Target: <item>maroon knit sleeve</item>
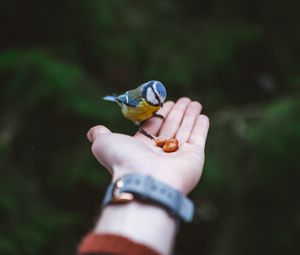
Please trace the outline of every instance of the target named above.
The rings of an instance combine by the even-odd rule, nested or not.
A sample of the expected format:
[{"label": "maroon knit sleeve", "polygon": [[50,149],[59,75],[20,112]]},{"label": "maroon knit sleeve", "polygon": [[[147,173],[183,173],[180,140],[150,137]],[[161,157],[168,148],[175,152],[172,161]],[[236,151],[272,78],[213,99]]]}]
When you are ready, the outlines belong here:
[{"label": "maroon knit sleeve", "polygon": [[161,255],[149,247],[144,245],[133,241],[125,237],[109,234],[95,234],[91,233],[84,237],[80,245],[79,246],[77,255],[136,255]]}]

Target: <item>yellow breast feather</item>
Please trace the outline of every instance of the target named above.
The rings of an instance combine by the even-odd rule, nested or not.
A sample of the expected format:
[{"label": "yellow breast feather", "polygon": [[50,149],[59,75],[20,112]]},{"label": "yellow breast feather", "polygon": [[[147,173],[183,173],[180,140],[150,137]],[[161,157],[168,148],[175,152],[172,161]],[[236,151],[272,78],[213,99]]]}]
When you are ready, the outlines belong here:
[{"label": "yellow breast feather", "polygon": [[122,112],[124,116],[126,118],[138,123],[148,119],[153,116],[153,114],[159,110],[161,108],[158,106],[153,106],[146,102],[146,100],[142,100],[140,104],[138,106],[134,107],[123,105],[122,108]]}]

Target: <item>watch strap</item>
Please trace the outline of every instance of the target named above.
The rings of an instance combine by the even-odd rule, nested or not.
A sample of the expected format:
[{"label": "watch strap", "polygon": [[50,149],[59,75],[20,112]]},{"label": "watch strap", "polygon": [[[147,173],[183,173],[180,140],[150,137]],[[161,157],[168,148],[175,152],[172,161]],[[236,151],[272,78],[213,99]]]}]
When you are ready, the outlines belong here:
[{"label": "watch strap", "polygon": [[106,192],[102,205],[103,207],[112,202],[125,201],[130,201],[136,199],[147,201],[151,201],[157,204],[162,206],[170,212],[171,214],[176,216],[187,222],[192,221],[194,212],[194,207],[193,203],[189,198],[185,197],[182,193],[167,185],[162,182],[157,180],[150,176],[137,174],[130,174],[123,177],[114,183],[110,184]]}]

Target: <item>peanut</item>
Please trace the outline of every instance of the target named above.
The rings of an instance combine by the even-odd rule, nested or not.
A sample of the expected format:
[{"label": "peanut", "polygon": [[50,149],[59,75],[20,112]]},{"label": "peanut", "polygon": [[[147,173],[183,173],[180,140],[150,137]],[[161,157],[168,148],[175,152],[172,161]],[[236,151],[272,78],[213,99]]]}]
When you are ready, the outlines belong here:
[{"label": "peanut", "polygon": [[168,139],[166,142],[176,143],[178,146],[179,142],[176,138],[170,138],[172,139]]},{"label": "peanut", "polygon": [[155,141],[157,146],[162,147],[163,147],[167,140],[168,139],[162,138],[156,138]]},{"label": "peanut", "polygon": [[170,152],[174,152],[178,150],[178,140],[176,139],[170,139],[166,141],[163,147],[163,150],[168,153]]}]

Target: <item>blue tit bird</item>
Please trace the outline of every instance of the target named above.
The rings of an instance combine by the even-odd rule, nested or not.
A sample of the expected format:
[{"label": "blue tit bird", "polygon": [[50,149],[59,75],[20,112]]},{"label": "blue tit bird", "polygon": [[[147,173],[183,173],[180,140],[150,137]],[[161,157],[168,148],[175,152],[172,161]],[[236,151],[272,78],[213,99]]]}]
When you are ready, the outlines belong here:
[{"label": "blue tit bird", "polygon": [[151,80],[141,85],[135,89],[127,91],[123,94],[103,97],[104,100],[116,102],[121,108],[122,113],[124,117],[132,121],[139,126],[141,134],[142,133],[149,138],[154,139],[154,137],[141,128],[141,123],[150,118],[154,116],[164,119],[163,116],[156,113],[163,105],[166,99],[167,94],[164,85],[159,81]]}]

